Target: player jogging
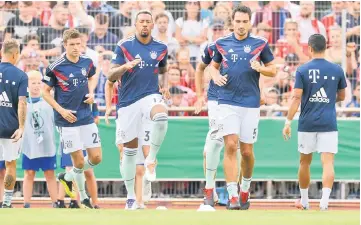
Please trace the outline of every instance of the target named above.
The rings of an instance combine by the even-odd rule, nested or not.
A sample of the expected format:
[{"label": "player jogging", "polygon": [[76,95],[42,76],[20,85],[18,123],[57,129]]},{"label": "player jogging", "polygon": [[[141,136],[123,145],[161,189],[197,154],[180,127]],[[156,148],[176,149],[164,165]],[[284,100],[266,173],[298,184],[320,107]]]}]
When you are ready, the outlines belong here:
[{"label": "player jogging", "polygon": [[[259,117],[260,115],[260,99],[259,80],[260,74],[272,77],[276,76],[276,68],[273,62],[274,58],[272,54],[266,39],[250,34],[251,24],[251,10],[245,6],[237,6],[232,13],[234,32],[216,41],[216,50],[211,65],[211,76],[216,85],[222,86],[218,89],[219,121],[217,136],[224,138],[225,145],[224,166],[225,176],[230,200],[227,208],[231,210],[234,209],[240,209],[245,210],[249,208],[249,189],[253,173],[254,161],[253,145],[257,139]],[[240,145],[242,160],[242,179],[241,190],[238,196],[237,177],[237,166],[236,153],[238,145]],[[265,66],[261,65],[259,61],[262,61]],[[220,68],[220,74],[217,72]]]},{"label": "player jogging", "polygon": [[321,153],[321,158],[323,170],[322,181],[323,186],[322,191],[322,197],[319,206],[321,210],[327,210],[330,195],[334,180],[334,156],[338,151],[338,138],[337,123],[335,103],[345,99],[345,94],[346,82],[344,72],[340,66],[325,60],[325,51],[327,46],[325,37],[320,34],[313,34],[308,41],[308,47],[312,60],[299,67],[296,72],[296,78],[292,102],[288,112],[283,132],[284,137],[287,141],[291,136],[291,122],[301,103],[301,112],[298,123],[298,150],[300,153],[300,165],[298,173],[299,185],[301,195],[301,199],[297,207],[303,209],[309,209],[308,194],[308,189],[310,182],[310,167],[313,152]]},{"label": "player jogging", "polygon": [[27,116],[25,128],[23,136],[22,151],[23,154],[22,159],[22,168],[24,172],[23,192],[24,198],[24,208],[30,208],[30,203],[32,195],[35,175],[40,169],[44,172],[44,176],[46,180],[48,191],[54,208],[57,208],[56,200],[57,190],[57,183],[55,174],[56,164],[55,130],[53,108],[46,102],[45,102],[41,96],[42,78],[42,74],[38,71],[30,71],[28,74],[29,95],[27,109]]},{"label": "player jogging", "polygon": [[[60,173],[58,176],[59,181],[64,185],[66,193],[73,198],[72,187],[72,181],[74,180],[79,190],[81,203],[85,208],[93,208],[87,195],[85,189],[85,181],[84,170],[91,168],[100,163],[102,157],[100,139],[97,126],[94,122],[90,108],[90,104],[93,104],[94,98],[94,91],[97,81],[95,76],[95,68],[91,59],[80,54],[81,42],[80,33],[75,29],[69,29],[64,32],[63,37],[64,46],[66,53],[49,66],[43,79],[44,85],[43,97],[54,108],[55,120],[55,124],[59,127],[61,141],[64,146],[64,152],[71,155],[73,163],[73,169],[65,173]],[[50,90],[54,88],[54,99],[50,94]],[[82,149],[86,149],[88,155],[84,157]]]},{"label": "player jogging", "polygon": [[20,155],[20,151],[21,139],[24,131],[24,127],[26,118],[27,102],[26,102],[28,82],[28,78],[26,74],[15,66],[19,56],[19,45],[15,39],[8,39],[2,45],[2,60],[0,64],[0,128],[0,154],[0,160],[5,161],[6,171],[4,181],[4,193],[2,207],[5,208],[12,208],[11,202],[16,179],[16,161]]},{"label": "player jogging", "polygon": [[158,74],[163,74],[166,72],[167,52],[167,45],[151,37],[151,32],[154,26],[152,15],[149,11],[142,10],[137,13],[135,25],[136,29],[136,34],[119,42],[115,50],[110,71],[108,75],[108,80],[113,81],[121,79],[121,87],[119,90],[118,116],[117,120],[118,126],[117,136],[124,145],[123,160],[123,176],[127,192],[126,209],[136,209],[134,187],[134,182],[136,170],[136,157],[138,150],[138,136],[142,126],[142,117],[144,116],[152,125],[151,133],[149,134],[150,142],[150,150],[145,162],[146,171],[145,176],[148,181],[154,181],[156,178],[155,166],[156,162],[156,156],[165,137],[168,125],[168,120],[167,109],[159,92],[158,79]]}]

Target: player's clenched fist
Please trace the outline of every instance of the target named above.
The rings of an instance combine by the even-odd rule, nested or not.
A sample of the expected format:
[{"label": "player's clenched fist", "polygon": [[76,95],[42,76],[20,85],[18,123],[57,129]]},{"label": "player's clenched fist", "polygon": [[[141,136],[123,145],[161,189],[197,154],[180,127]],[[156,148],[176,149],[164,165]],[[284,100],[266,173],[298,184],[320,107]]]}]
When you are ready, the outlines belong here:
[{"label": "player's clenched fist", "polygon": [[289,124],[285,124],[285,125],[283,129],[283,135],[285,141],[286,139],[286,141],[290,139],[291,137],[291,126]]},{"label": "player's clenched fist", "polygon": [[60,111],[61,116],[66,120],[71,123],[77,122],[76,121],[77,119],[73,114],[71,110],[69,110],[64,109]]},{"label": "player's clenched fist", "polygon": [[261,62],[259,62],[255,60],[256,61],[252,61],[251,64],[251,68],[256,71],[259,72],[260,72],[261,67],[262,67],[260,63]]},{"label": "player's clenched fist", "polygon": [[141,59],[137,59],[139,58],[136,59],[125,64],[126,69],[128,70],[133,68],[141,62]]}]

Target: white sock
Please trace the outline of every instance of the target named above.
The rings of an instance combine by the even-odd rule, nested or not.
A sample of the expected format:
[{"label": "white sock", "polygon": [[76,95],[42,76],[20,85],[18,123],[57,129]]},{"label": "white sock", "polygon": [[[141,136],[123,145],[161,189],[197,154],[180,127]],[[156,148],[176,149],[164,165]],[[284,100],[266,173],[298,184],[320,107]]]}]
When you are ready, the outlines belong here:
[{"label": "white sock", "polygon": [[80,200],[83,201],[83,200],[88,198],[88,197],[85,190],[85,180],[84,169],[81,169],[73,167],[72,172],[73,170],[73,177],[76,184],[77,185],[80,196]]},{"label": "white sock", "polygon": [[3,205],[5,205],[10,206],[11,204],[12,199],[13,195],[13,190],[10,190],[4,189],[3,201]]},{"label": "white sock", "polygon": [[123,157],[122,161],[122,174],[126,188],[127,192],[127,199],[135,199],[135,190],[134,185],[135,187],[136,164],[136,160],[137,156],[138,148],[128,148],[124,147]]},{"label": "white sock", "polygon": [[66,173],[64,177],[65,180],[68,181],[73,181],[74,179],[74,173],[72,168],[71,170],[67,171],[66,172]]},{"label": "white sock", "polygon": [[309,200],[308,197],[308,188],[306,189],[301,189],[300,187],[301,199],[301,203],[304,207],[305,206],[307,205]]},{"label": "white sock", "polygon": [[158,113],[154,115],[153,122],[152,131],[150,134],[150,150],[148,155],[145,161],[148,162],[155,162],[157,154],[164,140],[167,131],[168,125],[168,117],[167,113]]},{"label": "white sock", "polygon": [[241,187],[241,191],[244,192],[248,192],[249,190],[252,178],[248,178],[242,177]]},{"label": "white sock", "polygon": [[121,177],[123,177],[122,164],[122,160],[119,161],[119,165],[120,173]]},{"label": "white sock", "polygon": [[328,207],[329,197],[331,192],[331,188],[322,188],[322,197],[320,202],[320,206],[323,207]]},{"label": "white sock", "polygon": [[84,164],[85,162],[84,166],[84,170],[86,170],[90,168],[94,168],[93,167],[97,165],[92,163],[91,163],[89,159],[88,160],[88,155],[84,157]]},{"label": "white sock", "polygon": [[227,192],[228,190],[229,199],[231,199],[233,197],[238,197],[238,193],[237,182],[229,182],[231,183],[227,183]]},{"label": "white sock", "polygon": [[[220,153],[223,147],[223,142],[219,139],[215,139],[215,137],[211,137],[206,139],[206,183],[205,187],[206,189],[210,189],[215,187],[215,177],[220,159]],[[207,134],[212,135],[210,132]]]}]

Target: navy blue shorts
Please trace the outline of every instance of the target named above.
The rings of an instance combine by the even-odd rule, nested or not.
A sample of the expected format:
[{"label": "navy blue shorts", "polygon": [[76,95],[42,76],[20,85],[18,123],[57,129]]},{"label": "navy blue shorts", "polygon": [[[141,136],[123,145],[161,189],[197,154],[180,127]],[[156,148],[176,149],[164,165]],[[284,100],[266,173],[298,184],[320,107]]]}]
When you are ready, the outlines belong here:
[{"label": "navy blue shorts", "polygon": [[5,169],[5,161],[0,161],[0,170]]},{"label": "navy blue shorts", "polygon": [[[71,159],[71,155],[69,154],[64,154],[63,150],[62,152],[61,161],[61,168],[65,169],[67,167],[73,167],[73,164]],[[85,150],[83,150],[84,158],[87,154],[87,151]]]},{"label": "navy blue shorts", "polygon": [[51,170],[55,170],[57,167],[56,160],[56,156],[50,157],[45,157],[30,159],[24,154],[23,153],[22,162],[22,169],[25,170],[30,170],[39,171],[40,169],[43,171]]}]

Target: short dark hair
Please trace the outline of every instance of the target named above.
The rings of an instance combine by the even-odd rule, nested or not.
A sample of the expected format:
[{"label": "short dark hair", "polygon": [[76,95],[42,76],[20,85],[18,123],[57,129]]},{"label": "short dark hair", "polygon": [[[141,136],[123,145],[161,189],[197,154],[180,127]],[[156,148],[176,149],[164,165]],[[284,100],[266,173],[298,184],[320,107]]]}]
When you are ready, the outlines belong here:
[{"label": "short dark hair", "polygon": [[100,13],[101,14],[97,14],[95,17],[95,20],[98,24],[103,25],[108,23],[109,21],[109,16],[106,14]]},{"label": "short dark hair", "polygon": [[136,15],[135,21],[136,20],[137,21],[138,20],[138,16],[142,14],[147,14],[151,16],[152,17],[152,21],[153,19],[152,13],[148,10],[140,10]]},{"label": "short dark hair", "polygon": [[308,46],[310,46],[315,53],[321,53],[325,51],[327,46],[325,37],[323,35],[319,34],[314,34],[310,36],[308,42]]},{"label": "short dark hair", "polygon": [[238,5],[233,9],[232,16],[232,20],[234,20],[235,15],[237,12],[244,13],[249,15],[249,19],[251,20],[252,13],[250,8],[246,6],[242,5]]},{"label": "short dark hair", "polygon": [[90,29],[88,27],[80,26],[82,27],[77,27],[77,31],[78,30],[80,34],[84,34],[89,35],[90,33]]},{"label": "short dark hair", "polygon": [[23,38],[23,42],[26,46],[27,45],[29,41],[33,40],[37,40],[39,43],[40,41],[39,35],[38,37],[36,34],[29,34],[27,35]]}]

